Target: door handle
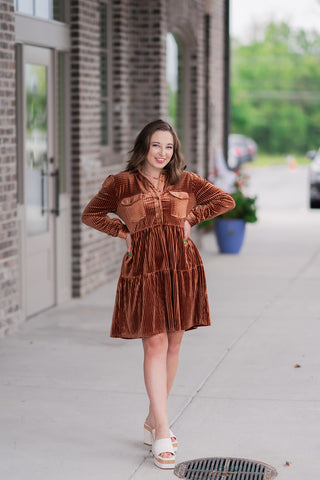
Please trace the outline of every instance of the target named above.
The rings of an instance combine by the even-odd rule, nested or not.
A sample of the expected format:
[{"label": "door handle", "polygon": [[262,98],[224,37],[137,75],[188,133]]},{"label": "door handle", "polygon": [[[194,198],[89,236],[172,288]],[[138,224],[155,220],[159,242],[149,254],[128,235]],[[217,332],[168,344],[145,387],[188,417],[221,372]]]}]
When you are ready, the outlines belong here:
[{"label": "door handle", "polygon": [[[42,168],[41,173],[41,211],[42,215],[49,211],[57,216],[61,215],[60,214],[60,200],[59,196],[60,190],[60,175],[58,167],[54,172],[48,173],[43,170]],[[48,176],[55,178],[55,208],[49,210],[45,208],[45,177]]]},{"label": "door handle", "polygon": [[50,174],[55,180],[55,208],[53,209],[51,209],[51,213],[53,213],[57,216],[61,215],[60,214],[60,196],[59,198],[60,190],[60,174],[59,169],[58,167],[55,171]]},{"label": "door handle", "polygon": [[45,176],[49,175],[43,170],[45,169],[41,169],[41,215],[43,216],[47,210],[45,207]]}]

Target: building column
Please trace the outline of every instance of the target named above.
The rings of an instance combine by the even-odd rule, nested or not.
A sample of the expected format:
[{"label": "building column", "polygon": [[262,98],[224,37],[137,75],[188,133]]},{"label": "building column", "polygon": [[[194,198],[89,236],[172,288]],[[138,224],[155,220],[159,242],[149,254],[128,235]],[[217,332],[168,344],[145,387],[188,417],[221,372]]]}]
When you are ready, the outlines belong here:
[{"label": "building column", "polygon": [[19,318],[20,303],[18,242],[19,236],[18,226],[16,162],[15,89],[15,29],[14,6],[13,0],[0,0],[0,143],[0,262],[0,336],[13,329]]}]

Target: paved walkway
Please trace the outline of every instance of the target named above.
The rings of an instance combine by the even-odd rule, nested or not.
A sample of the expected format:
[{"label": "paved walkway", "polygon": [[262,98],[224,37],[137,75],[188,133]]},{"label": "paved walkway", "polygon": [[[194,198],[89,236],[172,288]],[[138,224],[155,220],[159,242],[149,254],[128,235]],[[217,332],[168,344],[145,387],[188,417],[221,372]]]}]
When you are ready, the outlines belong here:
[{"label": "paved walkway", "polygon": [[[207,236],[203,239],[201,249],[206,269],[214,326],[187,333],[183,342],[180,366],[169,406],[171,424],[180,442],[177,461],[208,456],[231,456],[251,458],[269,463],[276,467],[281,480],[315,479],[319,477],[320,425],[319,345],[320,327],[320,211],[306,212],[272,212],[260,214],[259,224],[248,225],[246,242],[241,254],[237,256],[218,255],[213,237]],[[147,406],[142,373],[142,350],[140,340],[116,340],[108,338],[108,333],[116,284],[105,286],[87,297],[48,311],[25,323],[18,331],[0,341],[0,479],[16,480],[150,480],[176,478],[171,471],[162,471],[153,466],[151,454],[142,443],[142,428]]]}]

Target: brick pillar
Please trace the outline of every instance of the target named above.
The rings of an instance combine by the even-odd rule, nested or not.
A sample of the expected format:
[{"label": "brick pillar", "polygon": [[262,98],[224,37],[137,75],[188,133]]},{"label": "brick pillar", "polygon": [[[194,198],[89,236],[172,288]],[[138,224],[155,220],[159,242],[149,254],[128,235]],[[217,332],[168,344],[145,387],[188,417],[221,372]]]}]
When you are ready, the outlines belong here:
[{"label": "brick pillar", "polygon": [[112,77],[113,117],[113,144],[114,152],[120,154],[117,164],[119,169],[126,158],[126,154],[131,146],[132,137],[130,119],[130,88],[129,53],[130,48],[128,18],[129,3],[128,0],[113,0],[112,5],[112,23],[113,27],[112,36],[112,56],[113,60]]},{"label": "brick pillar", "polygon": [[[99,2],[94,0],[71,0],[70,7],[71,55],[70,61],[71,65],[71,125],[72,167],[71,175],[72,181],[72,264],[73,296],[80,296],[85,292],[84,281],[89,281],[90,265],[86,264],[86,249],[92,250],[92,246],[88,245],[84,236],[81,220],[81,212],[85,204],[98,188],[99,175],[102,183],[101,162],[99,158],[100,134],[100,80],[99,73],[100,69],[99,60]],[[90,263],[94,262],[93,256]]]},{"label": "brick pillar", "polygon": [[[193,15],[198,19],[194,28],[196,33],[196,45],[191,53],[190,70],[191,90],[190,94],[191,98],[190,113],[190,122],[192,137],[190,152],[190,163],[189,168],[202,176],[204,175],[206,154],[205,135],[206,123],[205,112],[206,86],[205,77],[206,73],[205,66],[205,17],[203,9],[202,2],[197,1],[197,15]],[[190,10],[190,16],[193,14]]]},{"label": "brick pillar", "polygon": [[213,120],[213,134],[215,147],[223,148],[224,136],[224,54],[225,50],[224,45],[224,26],[225,0],[214,0],[212,8],[211,49],[212,53],[211,58],[211,67],[210,96],[212,100]]},{"label": "brick pillar", "polygon": [[202,0],[176,0],[167,2],[167,30],[174,34],[178,42],[180,54],[179,81],[179,87],[183,94],[181,99],[184,104],[183,106],[179,104],[180,113],[183,117],[181,121],[183,132],[185,148],[185,154],[188,165],[188,169],[204,175],[204,164],[206,155],[205,134],[206,122],[205,107],[204,103],[206,99],[205,85],[206,71],[204,62],[206,61],[205,54],[205,12]]},{"label": "brick pillar", "polygon": [[160,118],[167,119],[166,96],[166,0],[158,0],[157,2],[141,0],[130,0],[129,21],[130,29],[129,33],[130,37],[130,53],[129,60],[131,95],[130,108],[130,114],[133,137],[135,137],[141,129],[148,122]]},{"label": "brick pillar", "polygon": [[15,54],[14,49],[15,41],[13,0],[0,0],[0,336],[12,329],[19,319],[19,275],[17,205],[16,156],[15,100]]}]

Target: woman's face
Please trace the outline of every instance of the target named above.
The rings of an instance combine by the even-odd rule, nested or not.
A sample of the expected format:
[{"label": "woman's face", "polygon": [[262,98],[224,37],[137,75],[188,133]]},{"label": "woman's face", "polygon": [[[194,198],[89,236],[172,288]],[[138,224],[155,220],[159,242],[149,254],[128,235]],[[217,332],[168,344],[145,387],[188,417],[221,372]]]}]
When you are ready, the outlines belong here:
[{"label": "woman's face", "polygon": [[155,172],[161,170],[168,164],[171,159],[173,155],[174,142],[173,137],[171,133],[167,131],[163,131],[159,130],[159,131],[154,132],[151,138],[149,150],[145,162],[145,166],[151,173],[151,171]]}]

